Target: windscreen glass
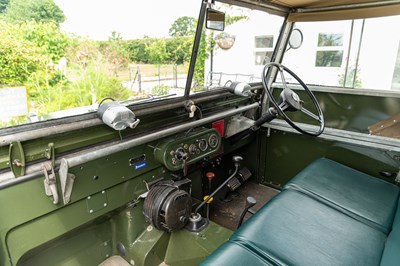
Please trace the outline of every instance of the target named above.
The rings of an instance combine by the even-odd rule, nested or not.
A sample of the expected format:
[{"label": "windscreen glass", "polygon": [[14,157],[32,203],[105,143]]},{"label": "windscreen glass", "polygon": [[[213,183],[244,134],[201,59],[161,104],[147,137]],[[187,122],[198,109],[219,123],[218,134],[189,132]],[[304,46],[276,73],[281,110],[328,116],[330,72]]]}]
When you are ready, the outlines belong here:
[{"label": "windscreen glass", "polygon": [[261,72],[264,64],[270,61],[276,44],[278,39],[280,31],[284,18],[264,12],[236,6],[221,3],[217,3],[213,8],[225,13],[225,26],[224,31],[217,31],[204,28],[201,40],[192,84],[191,93],[195,93],[207,91],[217,88],[234,81],[240,81],[248,83],[261,81]]},{"label": "windscreen glass", "polygon": [[145,101],[161,101],[167,98],[183,96],[201,0],[172,0],[168,1],[154,0],[141,1],[119,0],[113,2],[102,0],[11,0],[0,4],[0,128],[86,113],[96,110],[102,98],[110,97],[125,104],[133,104]]},{"label": "windscreen glass", "polygon": [[[283,63],[291,69],[302,78],[304,82],[310,84],[358,89],[390,90],[400,91],[400,31],[393,30],[395,25],[400,25],[400,16],[386,17],[356,20],[323,22],[308,22],[296,23],[295,27],[301,31],[304,37],[302,45],[299,49],[291,49],[286,52]],[[287,80],[292,82],[296,80]]]}]

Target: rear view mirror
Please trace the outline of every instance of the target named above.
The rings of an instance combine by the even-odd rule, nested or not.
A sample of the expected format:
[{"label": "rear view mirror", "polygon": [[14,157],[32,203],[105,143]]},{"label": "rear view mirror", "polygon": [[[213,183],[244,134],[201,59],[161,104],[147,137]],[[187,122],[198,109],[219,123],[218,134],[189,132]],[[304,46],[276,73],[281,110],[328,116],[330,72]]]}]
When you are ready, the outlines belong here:
[{"label": "rear view mirror", "polygon": [[225,13],[209,8],[207,8],[206,17],[206,28],[209,29],[220,31],[223,31],[225,26]]}]

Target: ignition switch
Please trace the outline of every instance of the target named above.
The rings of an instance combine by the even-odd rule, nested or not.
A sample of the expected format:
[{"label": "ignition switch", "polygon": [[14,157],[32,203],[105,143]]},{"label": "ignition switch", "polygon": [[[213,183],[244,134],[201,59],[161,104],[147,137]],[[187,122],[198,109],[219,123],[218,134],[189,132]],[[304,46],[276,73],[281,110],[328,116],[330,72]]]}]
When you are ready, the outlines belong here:
[{"label": "ignition switch", "polygon": [[178,148],[175,152],[175,158],[179,161],[185,161],[187,160],[189,156],[188,155],[182,147]]}]

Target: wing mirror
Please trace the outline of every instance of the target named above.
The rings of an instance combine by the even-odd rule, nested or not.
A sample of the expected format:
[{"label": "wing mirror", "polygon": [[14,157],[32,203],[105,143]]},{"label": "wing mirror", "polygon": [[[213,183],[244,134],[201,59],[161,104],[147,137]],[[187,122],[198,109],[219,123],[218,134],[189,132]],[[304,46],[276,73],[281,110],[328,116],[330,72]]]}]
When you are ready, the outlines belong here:
[{"label": "wing mirror", "polygon": [[292,30],[289,40],[289,49],[297,49],[301,47],[303,42],[303,34],[298,28]]},{"label": "wing mirror", "polygon": [[209,8],[207,8],[206,15],[206,28],[209,29],[220,31],[223,31],[225,26],[225,13]]}]

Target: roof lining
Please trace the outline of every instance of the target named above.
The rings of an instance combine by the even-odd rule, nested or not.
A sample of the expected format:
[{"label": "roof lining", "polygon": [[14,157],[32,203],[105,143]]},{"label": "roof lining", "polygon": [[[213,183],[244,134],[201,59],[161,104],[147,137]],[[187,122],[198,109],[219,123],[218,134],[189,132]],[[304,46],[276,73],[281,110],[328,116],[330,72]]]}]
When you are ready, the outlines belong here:
[{"label": "roof lining", "polygon": [[357,19],[362,19],[378,17],[391,16],[400,14],[400,4],[390,4],[392,5],[373,6],[354,8],[350,9],[334,10],[316,11],[310,12],[293,12],[289,14],[288,20],[292,22],[322,21],[346,20]]},{"label": "roof lining", "polygon": [[384,1],[366,2],[362,3],[346,4],[334,6],[316,7],[312,7],[300,8],[294,9],[299,13],[313,12],[330,11],[335,11],[351,9],[355,9],[372,7],[376,7],[383,6],[400,4],[400,0],[386,0],[388,1]]},{"label": "roof lining", "polygon": [[252,9],[264,11],[269,13],[272,14],[283,16],[288,16],[290,12],[292,9],[288,7],[276,4],[262,0],[218,0],[218,1],[223,3],[230,4],[247,8]]}]

